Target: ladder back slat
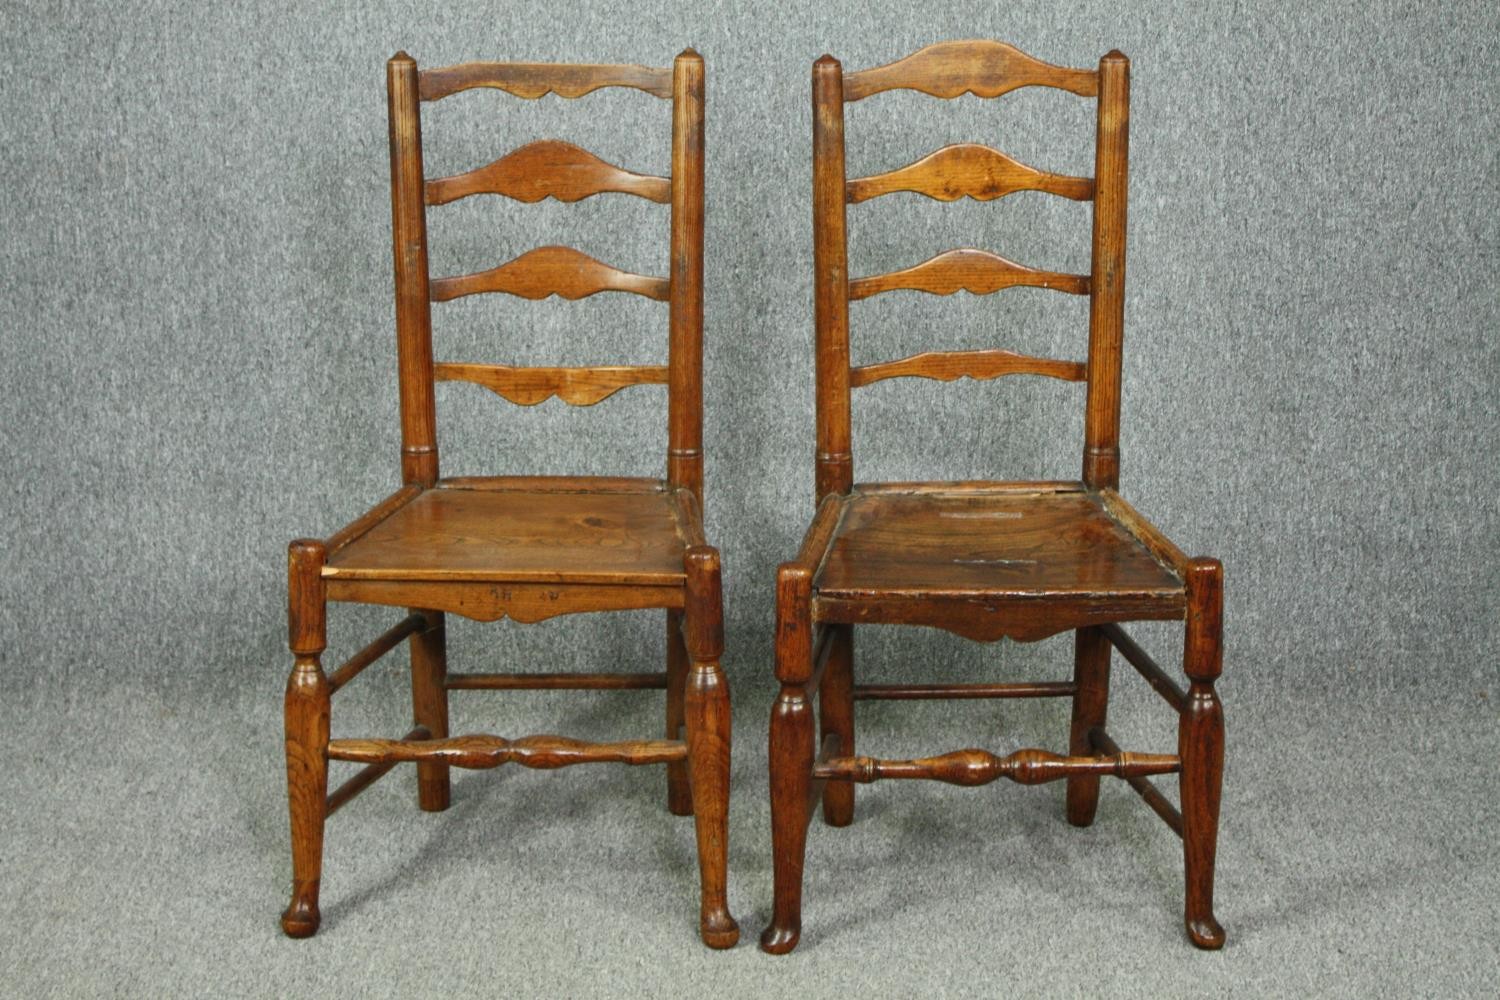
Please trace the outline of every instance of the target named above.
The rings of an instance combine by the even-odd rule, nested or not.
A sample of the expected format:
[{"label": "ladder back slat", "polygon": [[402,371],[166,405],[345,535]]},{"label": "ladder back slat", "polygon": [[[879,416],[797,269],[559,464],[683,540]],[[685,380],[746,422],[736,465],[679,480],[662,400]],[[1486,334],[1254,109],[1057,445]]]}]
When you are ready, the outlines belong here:
[{"label": "ladder back slat", "polygon": [[461,381],[483,386],[515,404],[529,406],[538,404],[553,396],[572,406],[592,406],[624,388],[636,385],[668,384],[668,368],[664,366],[534,367],[463,363],[437,363],[434,377],[439,381]]},{"label": "ladder back slat", "polygon": [[997,150],[980,144],[965,143],[946,146],[922,159],[897,170],[851,180],[847,184],[847,201],[853,204],[898,191],[914,192],[936,200],[951,202],[966,196],[981,201],[993,200],[1018,191],[1040,191],[1076,200],[1087,200],[1093,197],[1094,183],[1092,178],[1060,175],[1042,171],[1017,161]]},{"label": "ladder back slat", "polygon": [[571,247],[548,246],[531,250],[498,267],[469,275],[434,278],[430,283],[432,301],[445,301],[477,293],[500,292],[535,300],[555,295],[574,300],[605,291],[629,292],[659,301],[666,301],[670,293],[668,279],[625,272],[603,263]]},{"label": "ladder back slat", "polygon": [[1059,67],[1034,58],[1008,44],[989,40],[968,40],[934,44],[891,64],[848,74],[844,77],[844,101],[851,102],[892,89],[910,89],[948,100],[970,92],[981,98],[992,98],[1025,86],[1048,86],[1090,98],[1098,93],[1098,74],[1094,71]]},{"label": "ladder back slat", "polygon": [[475,194],[496,194],[519,201],[533,203],[551,197],[563,202],[575,202],[600,193],[613,192],[635,195],[664,205],[670,201],[670,180],[664,177],[638,174],[610,164],[578,146],[560,140],[548,139],[529,143],[484,166],[461,174],[428,180],[424,189],[427,205],[443,205]]},{"label": "ladder back slat", "polygon": [[479,87],[496,88],[525,99],[537,99],[549,93],[568,99],[578,98],[601,88],[614,87],[634,88],[664,99],[672,98],[672,71],[667,69],[634,65],[569,65],[534,63],[471,62],[452,66],[425,70],[420,73],[420,98],[424,101],[435,101],[462,91]]},{"label": "ladder back slat", "polygon": [[855,301],[886,292],[901,289],[920,291],[938,295],[950,295],[960,290],[979,295],[989,294],[1008,287],[1023,286],[1046,288],[1078,295],[1089,294],[1090,276],[1033,269],[982,250],[964,248],[947,251],[910,268],[856,279],[849,282],[849,300]]},{"label": "ladder back slat", "polygon": [[1038,375],[1071,382],[1083,381],[1086,377],[1086,364],[1079,362],[1029,356],[1006,350],[984,350],[923,353],[895,361],[857,367],[851,369],[851,385],[856,388],[884,380],[902,377],[919,377],[948,382],[964,377],[980,381],[1015,374]]}]

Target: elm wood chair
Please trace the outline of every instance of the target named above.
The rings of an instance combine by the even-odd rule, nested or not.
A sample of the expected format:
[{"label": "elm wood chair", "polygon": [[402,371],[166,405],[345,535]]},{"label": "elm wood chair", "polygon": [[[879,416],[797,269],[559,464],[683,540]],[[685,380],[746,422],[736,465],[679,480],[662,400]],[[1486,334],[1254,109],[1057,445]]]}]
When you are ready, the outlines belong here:
[{"label": "elm wood chair", "polygon": [[[844,75],[839,61],[824,55],[813,68],[816,376],[817,396],[816,512],[797,557],[777,570],[776,674],[781,685],[769,725],[775,892],[773,918],[760,939],[763,950],[785,954],[799,943],[804,852],[810,815],[820,796],[827,824],[841,827],[853,821],[854,783],[912,777],[979,786],[1003,777],[1025,785],[1066,779],[1066,818],[1081,827],[1094,821],[1101,775],[1122,777],[1184,841],[1187,932],[1196,946],[1217,949],[1225,939],[1211,909],[1223,747],[1222,714],[1213,684],[1220,671],[1221,563],[1187,558],[1118,495],[1129,63],[1118,51],[1105,55],[1096,71],[1052,67],[999,42],[967,41],[930,46],[894,64]],[[1016,373],[1087,383],[1082,481],[854,484],[851,451],[851,389],[896,377],[990,379]],[[1047,86],[1098,99],[1095,178],[1067,177],[1035,170],[983,145],[953,145],[899,170],[845,181],[844,104],[895,89],[911,89],[949,100],[968,91],[987,99],[1024,86]],[[1089,275],[1035,270],[976,249],[952,250],[903,271],[849,280],[845,206],[891,192],[908,190],[949,202],[965,196],[984,202],[1024,189],[1093,201],[1092,263]],[[1087,363],[1029,357],[1003,350],[931,353],[851,368],[847,303],[894,289],[985,294],[1020,284],[1091,297]],[[1026,748],[1002,757],[974,748],[911,761],[855,756],[854,703],[862,699],[1069,697],[1073,700],[1068,755]],[[1029,642],[1069,630],[1075,633],[1072,682],[856,685],[853,674],[853,628],[864,623],[932,626],[986,643],[1006,637]],[[1105,730],[1111,649],[1117,649],[1180,715],[1176,755],[1123,752]],[[1136,645],[1118,623],[1146,619],[1184,619],[1186,691]],[[1180,812],[1149,782],[1148,775],[1178,774]]]},{"label": "elm wood chair", "polygon": [[[730,947],[739,935],[725,900],[730,729],[729,693],[721,668],[722,620],[719,553],[705,542],[701,517],[702,458],[701,351],[703,302],[704,63],[689,49],[670,67],[474,63],[423,71],[403,52],[388,62],[395,275],[404,486],[327,541],[298,540],[289,547],[290,645],[296,659],[286,691],[286,736],[294,879],[282,929],[294,938],[316,933],[324,820],[401,761],[417,763],[419,807],[436,812],[449,806],[449,767],[488,768],[509,762],[540,769],[595,762],[667,765],[668,808],[677,815],[695,815],[701,878],[700,936],[711,947]],[[570,405],[592,405],[624,387],[654,383],[668,386],[666,479],[517,477],[439,479],[434,381],[473,381],[516,403],[530,405],[555,395]],[[604,87],[630,87],[673,102],[671,177],[641,176],[607,164],[575,146],[551,140],[531,143],[486,166],[457,176],[428,180],[423,171],[420,104],[476,87],[496,88],[527,99],[553,92],[572,99]],[[669,303],[667,366],[548,368],[433,362],[429,304],[480,292],[503,292],[536,300],[554,294],[574,299],[603,291],[630,292]],[[571,202],[602,192],[622,192],[670,205],[670,278],[629,275],[566,247],[543,247],[483,273],[430,279],[426,243],[426,208],[484,192],[532,203],[548,196]],[[448,673],[445,652],[445,614],[531,623],[564,613],[665,608],[668,640],[664,673]],[[666,689],[666,738],[602,744],[552,736],[449,735],[447,692],[468,689]],[[402,739],[330,739],[330,696],[404,639],[409,639],[415,728]],[[327,601],[360,602],[409,608],[409,615],[329,675],[321,669]],[[362,762],[365,767],[329,795],[328,761]]]}]

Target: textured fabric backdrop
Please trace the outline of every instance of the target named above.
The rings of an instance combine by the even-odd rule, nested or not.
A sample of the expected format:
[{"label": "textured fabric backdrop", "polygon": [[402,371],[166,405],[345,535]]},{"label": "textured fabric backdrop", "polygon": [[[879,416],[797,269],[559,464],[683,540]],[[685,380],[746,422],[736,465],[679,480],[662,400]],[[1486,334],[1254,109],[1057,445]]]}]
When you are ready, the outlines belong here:
[{"label": "textured fabric backdrop", "polygon": [[[707,59],[706,506],[709,538],[723,548],[740,766],[758,770],[769,703],[772,569],[793,552],[811,511],[813,438],[809,65],[824,50],[861,69],[950,37],[1000,37],[1050,62],[1087,67],[1115,46],[1134,60],[1122,492],[1188,552],[1221,556],[1228,572],[1225,695],[1233,731],[1236,708],[1376,692],[1398,704],[1484,699],[1494,686],[1500,515],[1494,457],[1497,428],[1497,17],[1490,3],[1450,3],[1434,14],[1405,3],[908,4],[250,3],[6,4],[0,12],[0,227],[0,429],[8,482],[0,588],[0,656],[7,691],[48,711],[73,699],[154,697],[203,721],[232,703],[176,695],[224,681],[273,719],[286,666],[284,544],[295,535],[327,535],[396,487],[399,478],[383,60],[402,47],[427,66],[477,59],[667,63],[689,44]],[[896,380],[855,394],[856,478],[1073,477],[1081,454],[1082,388],[1048,380],[1005,379],[987,383]],[[660,473],[665,449],[665,393],[634,388],[589,409],[512,407],[473,385],[439,386],[443,472]],[[1045,169],[1090,174],[1091,102],[1035,87],[989,103],[896,93],[849,108],[850,176],[898,167],[949,141],[985,141]],[[627,90],[527,103],[482,90],[428,107],[427,158],[433,174],[468,169],[534,138],[555,134],[638,171],[667,172],[670,106]],[[1089,206],[1026,193],[994,203],[946,205],[905,194],[850,208],[852,272],[904,267],[950,246],[978,245],[1040,267],[1085,268]],[[666,307],[632,296],[602,295],[576,303],[480,297],[434,308],[440,359],[569,364],[664,359]],[[626,269],[666,273],[666,208],[610,195],[569,206],[475,199],[432,213],[434,274],[488,267],[542,242],[567,242]],[[855,362],[894,358],[925,348],[1001,347],[1081,359],[1087,342],[1085,302],[1026,288],[989,297],[888,295],[851,307]],[[459,665],[643,666],[661,655],[656,614],[566,618],[530,628],[454,623],[451,655]],[[982,647],[933,632],[863,630],[861,670],[869,677],[995,675],[1063,677],[1070,661],[1066,641]],[[329,657],[351,651],[391,616],[335,608]],[[264,768],[243,778],[277,790],[274,721],[267,721]],[[607,695],[586,719],[605,728],[630,717]],[[1177,631],[1143,630],[1163,661],[1176,662]],[[131,729],[172,755],[180,736]],[[953,733],[914,749],[946,750],[974,737]],[[272,794],[263,837],[284,837]],[[6,726],[16,754],[35,717]],[[279,895],[277,860],[253,891]]]},{"label": "textured fabric backdrop", "polygon": [[[4,132],[5,459],[11,478],[3,599],[8,656],[86,675],[150,659],[197,671],[267,670],[281,656],[284,542],[332,532],[399,482],[382,62],[401,46],[430,66],[481,57],[666,63],[691,42],[708,64],[706,407],[708,525],[726,557],[733,676],[750,683],[766,671],[772,567],[796,548],[813,493],[808,68],[827,49],[857,69],[951,36],[1001,36],[1055,62],[1087,66],[1114,45],[1133,57],[1132,172],[1123,429],[1123,491],[1187,550],[1220,555],[1229,570],[1230,685],[1359,673],[1360,683],[1407,684],[1417,668],[1465,677],[1496,638],[1495,384],[1496,113],[1491,96],[1495,17],[1484,4],[1450,7],[1441,20],[1371,4],[1243,5],[936,5],[914,18],[902,4],[793,10],[667,4],[627,16],[601,5],[442,8],[283,4],[201,9],[184,3],[5,13]],[[1012,378],[987,384],[896,381],[856,395],[858,476],[1074,475],[1081,449],[1081,388]],[[472,385],[443,385],[439,412],[445,471],[660,472],[665,447],[663,392],[634,389],[591,409],[509,407]],[[1050,168],[1088,173],[1089,101],[1030,89],[998,102],[939,102],[908,92],[850,107],[850,175],[900,166],[944,141],[987,140]],[[897,196],[851,209],[851,268],[865,274],[969,243],[1044,266],[1084,266],[1089,207],[1026,193],[981,207]],[[577,102],[520,102],[480,91],[431,107],[430,169],[464,169],[541,134],[569,138],[636,169],[667,169],[668,105],[615,90]],[[577,303],[473,299],[435,309],[439,357],[569,362],[664,357],[665,307],[607,294]],[[495,264],[543,240],[569,241],[625,267],[665,270],[665,208],[606,196],[574,206],[473,200],[433,216],[434,271]],[[852,307],[855,360],[895,358],[921,345],[1011,347],[1083,356],[1084,302],[1019,289],[993,298],[889,296]],[[604,619],[551,629],[584,639],[608,634]],[[990,651],[952,646],[975,663]]]}]

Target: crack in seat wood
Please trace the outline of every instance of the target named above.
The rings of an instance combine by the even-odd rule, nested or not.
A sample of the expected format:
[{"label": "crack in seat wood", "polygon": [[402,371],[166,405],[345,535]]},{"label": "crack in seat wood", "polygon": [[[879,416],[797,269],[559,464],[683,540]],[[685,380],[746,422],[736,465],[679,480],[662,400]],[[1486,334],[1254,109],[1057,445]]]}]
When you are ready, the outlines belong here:
[{"label": "crack in seat wood", "polygon": [[[730,948],[740,933],[726,902],[727,820],[731,730],[728,687],[719,663],[723,645],[720,559],[703,535],[702,410],[704,64],[687,49],[671,67],[474,63],[422,71],[402,52],[388,62],[396,318],[401,410],[403,486],[327,540],[294,540],[289,553],[290,644],[295,660],[285,695],[285,730],[293,864],[292,898],[280,921],[286,934],[303,938],[318,931],[323,839],[327,819],[400,763],[416,764],[419,807],[440,812],[450,804],[450,767],[491,768],[506,764],[545,769],[592,763],[666,764],[669,812],[694,816],[701,884],[698,933],[709,947]],[[635,386],[667,387],[665,476],[661,479],[528,476],[440,478],[434,388],[437,381],[472,381],[512,404],[590,406]],[[638,175],[557,139],[532,142],[491,163],[452,177],[427,178],[423,172],[420,104],[476,87],[532,100],[550,93],[573,100],[606,86],[633,89],[672,102],[672,176]],[[635,294],[667,304],[668,365],[539,367],[433,360],[431,304],[482,293],[574,299],[607,292]],[[633,196],[669,206],[670,275],[662,277],[629,274],[566,246],[541,247],[475,275],[437,277],[428,274],[426,210],[478,194],[528,203],[550,197],[567,202],[604,194]],[[667,623],[663,672],[542,673],[449,672],[444,616],[532,623],[567,613],[662,608]],[[665,690],[665,737],[601,743],[554,735],[449,734],[449,690]],[[410,645],[414,729],[399,738],[330,738],[331,696],[404,641]],[[328,601],[400,606],[405,616],[331,673],[322,667]],[[360,763],[363,768],[330,793],[329,761]]]},{"label": "crack in seat wood", "polygon": [[[936,44],[889,65],[845,75],[838,61],[825,55],[813,67],[814,291],[816,347],[816,509],[798,555],[776,572],[776,674],[781,687],[771,713],[769,754],[775,905],[759,943],[768,953],[788,953],[800,942],[806,837],[815,803],[835,828],[853,822],[855,784],[894,779],[926,779],[973,787],[1004,778],[1022,785],[1066,781],[1066,818],[1079,827],[1093,823],[1101,776],[1125,780],[1184,842],[1186,931],[1195,946],[1217,949],[1225,939],[1211,906],[1223,751],[1223,716],[1214,687],[1221,663],[1222,566],[1212,558],[1189,559],[1118,494],[1129,61],[1112,51],[1091,71],[1052,66],[993,40]],[[1015,375],[1085,383],[1083,469],[1080,481],[855,483],[850,393],[896,377],[991,380]],[[998,150],[974,143],[953,144],[899,169],[855,179],[846,178],[844,105],[899,88],[949,100],[968,93],[991,99],[1025,86],[1047,86],[1097,101],[1094,178],[1067,177],[1017,162]],[[1091,265],[1088,274],[1066,274],[1014,262],[987,250],[957,247],[885,274],[851,278],[847,256],[848,206],[901,191],[945,202],[995,202],[1021,190],[1093,202]],[[1090,297],[1087,360],[1028,357],[1003,348],[932,352],[855,367],[850,361],[849,302],[895,292],[990,295],[1019,285]],[[1073,713],[1066,754],[1028,747],[1002,756],[975,747],[904,761],[856,754],[855,704],[862,699],[1068,697]],[[977,641],[1035,641],[1065,632],[1075,639],[1071,681],[872,684],[854,681],[854,628],[874,624],[937,627]],[[1116,649],[1179,715],[1176,754],[1124,751],[1105,730],[1111,652]],[[1138,620],[1184,620],[1184,690],[1120,626]],[[1173,805],[1150,778],[1177,775],[1182,805]]]}]

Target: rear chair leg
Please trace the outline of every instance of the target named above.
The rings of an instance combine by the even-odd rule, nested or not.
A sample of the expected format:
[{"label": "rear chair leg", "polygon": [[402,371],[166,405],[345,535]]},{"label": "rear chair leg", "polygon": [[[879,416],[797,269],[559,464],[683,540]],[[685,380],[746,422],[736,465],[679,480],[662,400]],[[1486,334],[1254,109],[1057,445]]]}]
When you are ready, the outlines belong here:
[{"label": "rear chair leg", "polygon": [[806,686],[811,676],[810,572],[804,568],[785,564],[778,573],[776,674],[782,686],[770,720],[769,760],[773,855],[774,900],[772,920],[760,936],[761,949],[772,954],[786,954],[795,948],[800,938],[804,858],[811,803],[812,772],[815,758],[815,726]]},{"label": "rear chair leg", "polygon": [[[667,629],[666,694],[666,739],[677,740],[682,739],[685,723],[685,692],[688,676],[688,657],[682,630],[683,616],[681,612],[668,611],[666,617]],[[687,765],[684,761],[667,764],[668,808],[673,815],[685,816],[693,814],[692,796]]]},{"label": "rear chair leg", "polygon": [[[833,643],[818,694],[821,733],[838,735],[840,745],[837,753],[841,756],[853,756],[855,752],[853,683],[853,625],[831,625]],[[829,826],[840,827],[849,825],[853,820],[855,785],[852,781],[827,781],[823,793],[823,819]]]},{"label": "rear chair leg", "polygon": [[[1075,636],[1075,691],[1073,698],[1069,753],[1074,756],[1091,756],[1096,752],[1090,738],[1091,729],[1105,727],[1109,690],[1111,646],[1102,629],[1095,627],[1077,629]],[[1076,775],[1068,777],[1066,784],[1066,814],[1069,824],[1080,827],[1088,827],[1094,822],[1101,782],[1098,775]]]},{"label": "rear chair leg", "polygon": [[[448,738],[448,715],[445,617],[441,612],[422,612],[427,620],[427,628],[412,635],[409,642],[412,677],[413,710],[415,724],[426,728],[433,740]],[[444,811],[450,804],[450,766],[446,763],[422,762],[417,764],[419,807],[425,811]]]},{"label": "rear chair leg", "polygon": [[280,921],[286,935],[298,938],[315,935],[321,919],[318,904],[327,790],[327,753],[331,689],[319,661],[326,644],[326,605],[322,572],[326,549],[321,541],[299,540],[290,544],[289,555],[289,646],[296,659],[285,692],[285,736],[293,870],[292,898]]},{"label": "rear chair leg", "polygon": [[1187,705],[1182,713],[1179,730],[1180,781],[1185,865],[1185,926],[1192,942],[1201,949],[1219,949],[1225,942],[1225,933],[1213,915],[1213,888],[1224,747],[1224,727],[1222,709],[1213,686],[1222,669],[1222,565],[1214,559],[1193,559],[1187,575],[1188,612],[1186,618],[1185,671],[1190,680]]},{"label": "rear chair leg", "polygon": [[718,661],[724,647],[719,553],[709,546],[692,546],[685,555],[686,582],[686,648],[691,661],[684,698],[689,756],[688,771],[696,829],[701,878],[700,934],[704,943],[713,948],[730,948],[738,941],[740,929],[728,911],[726,883],[728,836],[727,824],[731,751],[731,721],[728,685]]}]

